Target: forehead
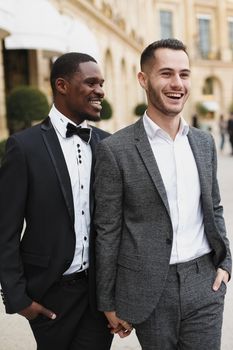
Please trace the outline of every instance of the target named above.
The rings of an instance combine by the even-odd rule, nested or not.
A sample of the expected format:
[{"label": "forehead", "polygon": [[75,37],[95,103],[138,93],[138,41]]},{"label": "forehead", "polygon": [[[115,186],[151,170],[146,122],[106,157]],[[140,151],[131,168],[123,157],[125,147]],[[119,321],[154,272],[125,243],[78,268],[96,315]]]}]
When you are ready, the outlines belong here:
[{"label": "forehead", "polygon": [[100,79],[102,79],[102,75],[99,67],[97,63],[90,61],[88,62],[84,62],[79,64],[79,72],[75,73],[77,74],[83,78],[92,77],[96,77]]},{"label": "forehead", "polygon": [[168,68],[177,70],[190,69],[189,59],[186,53],[182,50],[174,50],[166,48],[160,48],[155,51],[154,56],[155,58],[153,66],[154,69],[159,69]]}]

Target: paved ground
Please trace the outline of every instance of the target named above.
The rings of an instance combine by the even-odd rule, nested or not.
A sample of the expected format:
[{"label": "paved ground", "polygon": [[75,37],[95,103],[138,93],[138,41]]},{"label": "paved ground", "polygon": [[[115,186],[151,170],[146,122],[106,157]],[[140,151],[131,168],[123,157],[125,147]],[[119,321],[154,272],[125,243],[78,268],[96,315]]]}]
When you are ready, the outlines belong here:
[{"label": "paved ground", "polygon": [[[3,306],[0,300],[0,350],[35,350],[36,348],[30,329],[26,321],[21,317],[17,315],[7,315],[4,313]],[[229,150],[227,146],[223,154],[219,154],[219,179],[222,196],[222,201],[224,205],[226,222],[228,230],[228,235],[231,242],[231,246],[233,249],[233,217],[232,213],[233,201],[233,157],[229,157]],[[228,286],[228,290],[225,307],[224,318],[223,333],[222,350],[233,350],[233,324],[232,320],[233,300],[233,283],[231,282]],[[135,335],[133,333],[131,336],[122,340],[117,337],[115,338],[112,346],[112,350],[139,350],[141,349]]]}]

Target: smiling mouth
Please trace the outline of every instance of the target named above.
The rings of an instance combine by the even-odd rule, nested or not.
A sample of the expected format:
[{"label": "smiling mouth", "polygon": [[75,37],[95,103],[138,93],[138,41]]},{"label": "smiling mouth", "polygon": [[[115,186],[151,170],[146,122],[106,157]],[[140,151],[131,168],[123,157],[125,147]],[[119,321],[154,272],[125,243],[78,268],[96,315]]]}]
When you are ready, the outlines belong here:
[{"label": "smiling mouth", "polygon": [[184,93],[166,93],[165,96],[172,99],[177,100],[183,97],[184,95]]},{"label": "smiling mouth", "polygon": [[92,99],[89,101],[92,106],[96,108],[100,111],[102,109],[102,105],[101,104],[102,100],[96,99]]}]

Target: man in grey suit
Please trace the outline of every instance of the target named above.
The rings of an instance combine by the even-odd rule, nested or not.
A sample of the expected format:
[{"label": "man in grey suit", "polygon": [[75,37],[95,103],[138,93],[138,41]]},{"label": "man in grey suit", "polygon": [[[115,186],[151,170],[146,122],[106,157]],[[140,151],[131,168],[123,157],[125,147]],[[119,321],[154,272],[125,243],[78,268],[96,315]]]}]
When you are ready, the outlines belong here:
[{"label": "man in grey suit", "polygon": [[135,327],[138,338],[143,350],[171,350],[175,349],[190,350],[220,350],[223,308],[226,287],[231,271],[231,257],[227,238],[216,173],[217,164],[214,140],[210,134],[189,126],[180,115],[190,91],[190,69],[189,58],[183,43],[175,39],[167,39],[152,43],[141,54],[141,71],[137,76],[147,95],[148,107],[142,118],[134,124],[100,142],[96,157],[96,178],[95,182],[96,198],[95,222],[97,231],[96,251],[97,255],[97,292],[99,309],[104,312],[115,331],[124,325],[127,329],[131,324]]}]

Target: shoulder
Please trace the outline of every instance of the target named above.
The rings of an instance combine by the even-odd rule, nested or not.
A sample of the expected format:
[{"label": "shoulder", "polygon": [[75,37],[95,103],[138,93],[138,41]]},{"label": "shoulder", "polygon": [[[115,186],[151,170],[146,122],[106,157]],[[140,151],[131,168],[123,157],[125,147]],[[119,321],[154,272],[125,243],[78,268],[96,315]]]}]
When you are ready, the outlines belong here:
[{"label": "shoulder", "polygon": [[203,154],[211,154],[216,152],[216,148],[215,141],[212,134],[210,132],[201,130],[196,128],[190,127],[188,135],[188,138],[191,145],[195,146],[196,151],[200,150]]},{"label": "shoulder", "polygon": [[212,135],[209,131],[205,131],[194,127],[190,126],[189,131],[190,134],[194,137],[199,140],[201,139],[202,140],[213,140],[213,136]]},{"label": "shoulder", "polygon": [[94,126],[91,126],[92,129],[94,133],[98,135],[100,139],[103,139],[111,135],[110,133],[103,130]]},{"label": "shoulder", "polygon": [[41,123],[23,130],[15,133],[11,135],[10,136],[7,141],[7,144],[12,144],[10,143],[17,144],[22,147],[32,147],[34,144],[36,148],[37,146],[37,144],[40,139],[41,142],[42,138]]},{"label": "shoulder", "polygon": [[117,131],[113,134],[108,137],[108,138],[101,142],[102,143],[108,144],[111,148],[112,145],[112,147],[116,146],[125,147],[125,145],[129,145],[134,139],[134,128],[135,124],[133,124]]},{"label": "shoulder", "polygon": [[15,133],[10,136],[16,139],[27,139],[25,138],[33,136],[40,133],[41,133],[41,127],[48,119],[48,118],[46,119],[40,123],[37,124],[31,127],[29,127],[21,131]]}]

